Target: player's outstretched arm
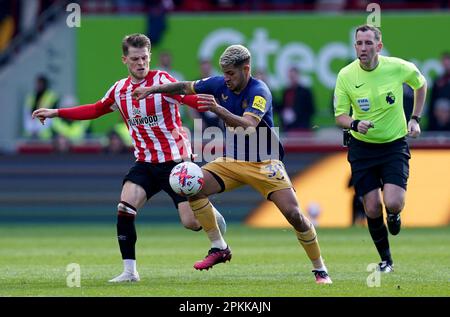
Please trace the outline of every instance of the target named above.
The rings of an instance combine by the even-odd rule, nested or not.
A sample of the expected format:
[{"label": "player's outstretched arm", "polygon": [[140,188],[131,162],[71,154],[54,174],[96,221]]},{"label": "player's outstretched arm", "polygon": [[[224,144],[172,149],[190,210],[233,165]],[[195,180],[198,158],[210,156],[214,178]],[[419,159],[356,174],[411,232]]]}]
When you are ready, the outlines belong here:
[{"label": "player's outstretched arm", "polygon": [[75,107],[60,109],[52,109],[42,108],[35,110],[32,114],[32,118],[38,118],[43,125],[46,118],[50,118],[59,117],[72,120],[88,120],[97,118],[105,114],[112,112],[114,110],[110,107],[114,104],[112,100],[107,99],[106,101],[99,101],[95,104],[91,104],[83,105]]},{"label": "player's outstretched arm", "polygon": [[193,81],[183,81],[181,82],[176,82],[164,84],[156,86],[146,87],[137,87],[132,93],[133,98],[140,100],[145,98],[151,94],[162,93],[170,95],[186,95],[195,94],[195,91],[193,89]]},{"label": "player's outstretched arm", "polygon": [[45,124],[45,120],[48,118],[53,118],[57,116],[58,114],[58,110],[56,109],[40,108],[34,111],[33,110],[32,117],[33,119],[38,118],[43,125]]}]

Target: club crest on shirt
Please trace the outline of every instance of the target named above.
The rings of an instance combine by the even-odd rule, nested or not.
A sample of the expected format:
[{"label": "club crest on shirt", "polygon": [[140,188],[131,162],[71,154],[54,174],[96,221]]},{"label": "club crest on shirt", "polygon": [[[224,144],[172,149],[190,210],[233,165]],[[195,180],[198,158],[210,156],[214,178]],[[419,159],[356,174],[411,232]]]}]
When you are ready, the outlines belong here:
[{"label": "club crest on shirt", "polygon": [[227,96],[222,93],[221,96],[222,99],[225,103],[227,101],[228,97],[229,96]]},{"label": "club crest on shirt", "polygon": [[248,107],[248,103],[247,100],[243,100],[242,104],[242,108],[245,109]]},{"label": "club crest on shirt", "polygon": [[357,101],[358,105],[362,111],[368,111],[370,108],[370,103],[368,98],[358,98]]},{"label": "club crest on shirt", "polygon": [[132,110],[132,116],[135,117],[142,116],[141,111],[140,113],[140,108],[133,105]]}]

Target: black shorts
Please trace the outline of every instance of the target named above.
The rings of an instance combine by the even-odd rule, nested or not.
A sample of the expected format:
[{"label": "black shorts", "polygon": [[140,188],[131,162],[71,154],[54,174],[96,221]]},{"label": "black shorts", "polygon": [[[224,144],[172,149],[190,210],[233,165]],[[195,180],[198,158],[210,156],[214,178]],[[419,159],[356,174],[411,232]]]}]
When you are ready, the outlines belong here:
[{"label": "black shorts", "polygon": [[147,200],[162,190],[163,190],[171,197],[176,209],[179,203],[187,201],[188,199],[175,193],[172,189],[169,183],[169,179],[170,173],[173,167],[179,163],[171,161],[170,162],[158,163],[136,162],[123,179],[123,185],[126,181],[130,181],[133,183],[141,186],[146,191]]},{"label": "black shorts", "polygon": [[384,184],[394,184],[406,189],[409,175],[409,165],[410,153],[408,144],[405,138],[398,139],[392,142],[380,144],[373,144],[360,141],[352,137],[349,144],[348,161],[350,162],[352,173],[351,184],[355,189],[356,195],[362,196],[371,191],[378,188],[383,188]]}]

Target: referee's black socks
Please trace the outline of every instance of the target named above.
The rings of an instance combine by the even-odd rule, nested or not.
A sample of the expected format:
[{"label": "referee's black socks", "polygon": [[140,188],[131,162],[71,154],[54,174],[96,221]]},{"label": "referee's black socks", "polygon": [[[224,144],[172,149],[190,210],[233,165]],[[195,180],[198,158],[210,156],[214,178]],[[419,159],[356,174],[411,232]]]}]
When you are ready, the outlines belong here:
[{"label": "referee's black socks", "polygon": [[390,264],[392,264],[392,260],[390,250],[388,238],[388,232],[383,220],[383,216],[378,217],[373,219],[367,216],[368,228],[373,241],[381,258],[382,261],[386,261]]}]

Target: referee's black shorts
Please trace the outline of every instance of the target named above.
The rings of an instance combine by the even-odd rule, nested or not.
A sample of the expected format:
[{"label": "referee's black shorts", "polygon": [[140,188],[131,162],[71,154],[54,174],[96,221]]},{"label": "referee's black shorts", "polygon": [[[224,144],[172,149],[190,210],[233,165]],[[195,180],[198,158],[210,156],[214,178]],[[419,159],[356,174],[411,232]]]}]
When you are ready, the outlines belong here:
[{"label": "referee's black shorts", "polygon": [[178,204],[187,200],[187,198],[179,195],[173,191],[169,183],[169,176],[172,168],[179,163],[172,161],[160,163],[136,162],[123,179],[123,184],[127,181],[131,181],[131,182],[141,186],[146,192],[147,200],[162,190],[164,190],[171,198],[176,208],[178,208]]},{"label": "referee's black shorts", "polygon": [[351,183],[355,189],[356,195],[362,196],[371,191],[378,188],[383,188],[383,185],[388,183],[398,185],[406,190],[407,186],[407,182],[409,175],[409,165],[410,153],[408,144],[404,137],[388,143],[378,144],[363,142],[351,137],[349,145],[348,160],[350,162],[352,173]]}]

